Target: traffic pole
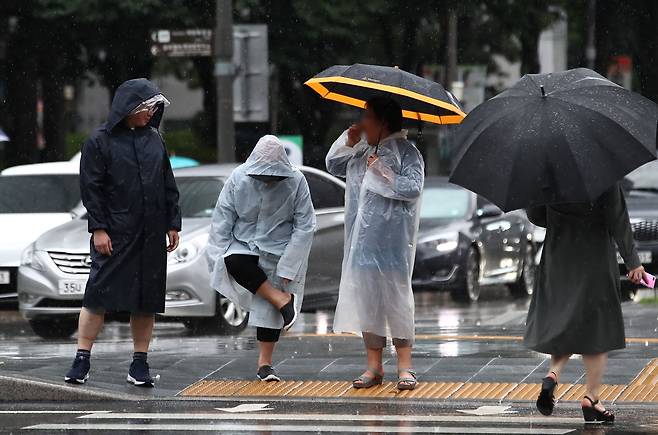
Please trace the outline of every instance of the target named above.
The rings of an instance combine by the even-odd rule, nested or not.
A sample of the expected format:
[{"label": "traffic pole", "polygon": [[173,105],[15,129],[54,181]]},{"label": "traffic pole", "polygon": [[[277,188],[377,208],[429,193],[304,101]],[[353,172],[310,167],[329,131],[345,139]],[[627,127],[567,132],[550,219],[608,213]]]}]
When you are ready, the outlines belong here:
[{"label": "traffic pole", "polygon": [[233,103],[233,84],[235,69],[233,62],[233,39],[232,0],[216,0],[216,14],[214,38],[215,58],[214,72],[215,76],[217,97],[217,162],[222,163],[230,163],[236,161]]}]

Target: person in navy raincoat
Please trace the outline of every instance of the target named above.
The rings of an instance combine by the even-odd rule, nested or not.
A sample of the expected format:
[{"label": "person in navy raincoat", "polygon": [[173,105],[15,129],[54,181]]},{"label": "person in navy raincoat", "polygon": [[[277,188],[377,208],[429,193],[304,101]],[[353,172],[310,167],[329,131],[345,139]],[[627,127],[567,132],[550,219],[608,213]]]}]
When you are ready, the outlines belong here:
[{"label": "person in navy raincoat", "polygon": [[154,314],[164,312],[167,253],[177,248],[181,226],[181,216],[178,201],[179,195],[164,143],[158,128],[165,106],[169,104],[156,85],[145,79],[133,79],[123,83],[116,91],[107,122],[93,133],[83,144],[80,166],[80,181],[82,200],[87,210],[88,228],[90,234],[91,268],[79,321],[78,351],[72,367],[64,381],[71,383],[83,383],[89,378],[90,352],[94,341],[102,326],[105,312],[129,312],[135,352],[127,380],[137,386],[153,386],[146,358],[154,322]]}]

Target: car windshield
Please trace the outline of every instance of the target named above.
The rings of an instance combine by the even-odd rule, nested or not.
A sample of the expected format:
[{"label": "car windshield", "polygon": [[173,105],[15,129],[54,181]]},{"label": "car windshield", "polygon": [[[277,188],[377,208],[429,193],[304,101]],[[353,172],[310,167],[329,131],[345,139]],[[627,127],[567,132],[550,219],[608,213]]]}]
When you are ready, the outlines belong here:
[{"label": "car windshield", "polygon": [[457,219],[466,216],[470,208],[470,193],[465,190],[457,188],[445,186],[426,186],[423,191],[421,204],[420,215],[421,220]]},{"label": "car windshield", "polygon": [[79,177],[75,174],[46,174],[42,175],[0,175],[0,213],[66,213],[73,209],[80,201]]},{"label": "car windshield", "polygon": [[628,186],[633,190],[641,190],[650,191],[658,193],[658,161],[652,161],[631,172],[626,178],[633,184]]},{"label": "car windshield", "polygon": [[223,185],[223,181],[219,178],[191,177],[178,177],[176,181],[180,194],[180,198],[179,202],[183,218],[202,218],[211,217],[213,211],[215,207],[219,193]]}]

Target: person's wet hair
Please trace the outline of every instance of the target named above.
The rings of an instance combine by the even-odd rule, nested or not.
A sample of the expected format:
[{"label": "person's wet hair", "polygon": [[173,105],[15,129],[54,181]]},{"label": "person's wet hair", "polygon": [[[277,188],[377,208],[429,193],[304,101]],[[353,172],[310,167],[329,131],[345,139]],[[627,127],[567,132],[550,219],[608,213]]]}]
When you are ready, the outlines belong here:
[{"label": "person's wet hair", "polygon": [[400,106],[394,99],[384,96],[374,96],[367,100],[366,107],[371,110],[378,120],[384,122],[387,126],[388,130],[392,133],[400,131],[402,128],[402,111]]}]

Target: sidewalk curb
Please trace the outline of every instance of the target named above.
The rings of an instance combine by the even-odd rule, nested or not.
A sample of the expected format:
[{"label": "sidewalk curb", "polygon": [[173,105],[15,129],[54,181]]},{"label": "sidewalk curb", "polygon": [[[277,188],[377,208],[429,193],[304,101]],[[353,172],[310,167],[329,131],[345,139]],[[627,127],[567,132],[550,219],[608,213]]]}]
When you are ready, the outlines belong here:
[{"label": "sidewalk curb", "polygon": [[85,401],[89,400],[98,401],[133,401],[144,400],[144,398],[126,394],[109,392],[91,387],[85,386],[78,387],[62,383],[61,385],[42,380],[27,379],[20,376],[11,374],[12,376],[0,375],[0,390],[2,393],[0,396],[0,403],[5,402],[28,401]]}]

